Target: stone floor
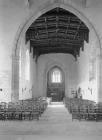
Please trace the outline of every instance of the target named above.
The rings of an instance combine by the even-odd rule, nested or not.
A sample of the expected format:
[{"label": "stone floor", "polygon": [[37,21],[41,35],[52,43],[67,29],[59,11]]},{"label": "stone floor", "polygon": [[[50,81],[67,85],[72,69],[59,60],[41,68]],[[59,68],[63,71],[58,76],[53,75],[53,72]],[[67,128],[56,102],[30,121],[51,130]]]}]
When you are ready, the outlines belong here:
[{"label": "stone floor", "polygon": [[72,123],[71,115],[68,112],[66,108],[64,107],[63,103],[54,103],[50,105],[49,105],[47,109],[42,116],[39,121],[33,120],[35,121],[21,121],[23,122],[17,121],[0,121],[0,140],[53,140],[76,140],[102,140],[102,122],[92,122],[94,121],[87,122],[83,121],[79,122],[78,120],[74,120]]}]

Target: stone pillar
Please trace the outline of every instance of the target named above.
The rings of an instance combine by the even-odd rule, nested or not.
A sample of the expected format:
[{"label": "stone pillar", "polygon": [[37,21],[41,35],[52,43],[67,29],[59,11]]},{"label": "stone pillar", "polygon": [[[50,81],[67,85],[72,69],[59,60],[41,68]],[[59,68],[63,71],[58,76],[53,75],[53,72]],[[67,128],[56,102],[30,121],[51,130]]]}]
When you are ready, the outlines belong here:
[{"label": "stone pillar", "polygon": [[102,102],[102,55],[100,54],[97,59],[97,68],[98,66],[97,70],[98,68],[97,75],[97,90],[98,98],[98,102]]},{"label": "stone pillar", "polygon": [[34,84],[33,82],[34,86],[33,84],[32,98],[33,98],[37,97],[38,89],[38,82],[37,77],[38,79],[37,74],[37,62],[36,64],[35,59],[33,59],[34,63],[34,69],[33,70],[35,71],[34,75],[31,75],[35,77],[33,77],[34,79],[33,78]]},{"label": "stone pillar", "polygon": [[12,87],[11,100],[13,102],[15,102],[19,100],[19,57],[17,56],[12,56]]},{"label": "stone pillar", "polygon": [[36,97],[38,97],[40,93],[39,88],[40,85],[39,80],[39,73],[38,62],[39,61],[35,62],[36,66]]}]

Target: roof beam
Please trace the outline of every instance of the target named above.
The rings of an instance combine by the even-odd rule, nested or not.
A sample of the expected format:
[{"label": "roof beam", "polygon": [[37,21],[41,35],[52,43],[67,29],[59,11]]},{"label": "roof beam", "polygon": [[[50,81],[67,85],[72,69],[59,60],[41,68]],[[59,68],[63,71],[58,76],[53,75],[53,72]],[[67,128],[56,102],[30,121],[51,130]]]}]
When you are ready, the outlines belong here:
[{"label": "roof beam", "polygon": [[[41,23],[37,23],[34,25],[29,27],[29,29],[39,29],[44,27],[45,25],[45,21]],[[56,20],[54,21],[50,21],[47,23],[48,27],[56,27]],[[68,24],[67,22],[59,21],[58,23],[60,27],[61,25],[67,28]],[[77,26],[80,24],[78,23],[70,23],[70,27],[77,29]],[[89,29],[87,27],[82,24],[81,23],[80,29],[81,29],[84,30],[82,29],[86,30]]]},{"label": "roof beam", "polygon": [[[40,44],[40,43],[49,43],[49,42],[51,43],[51,42],[54,43],[54,42],[60,44],[64,43],[64,44],[67,43],[67,44],[80,45],[83,44],[83,41],[78,41],[78,40],[70,40],[70,39],[64,39],[64,38],[61,38],[61,39],[60,38],[57,38],[58,40],[56,41],[56,38],[48,38],[48,39],[38,39],[37,41],[36,39],[31,39],[32,44],[37,44],[37,43]],[[58,42],[57,42],[58,41]]]},{"label": "roof beam", "polygon": [[78,26],[77,25],[77,30],[75,35],[74,38],[75,39],[79,31],[79,29],[81,25],[81,19],[80,22]]},{"label": "roof beam", "polygon": [[47,45],[49,44],[44,44],[38,45],[40,44],[33,44],[35,45],[31,44],[32,49],[33,48],[44,49],[48,49],[49,50],[53,48],[56,49],[63,49],[61,50],[66,49],[74,49],[72,50],[76,49],[81,48],[81,45],[65,44],[55,44]]},{"label": "roof beam", "polygon": [[80,49],[84,50],[84,41],[87,41],[88,43],[89,35],[89,30],[87,26],[77,17],[73,14],[61,8],[56,8],[52,10],[51,10],[39,17],[29,28],[26,33],[26,41],[30,40],[30,44],[31,48],[29,49],[33,49],[34,56],[38,56],[37,57],[41,54],[50,53],[59,53],[57,52],[64,53],[68,53],[72,54],[76,59],[80,54]]}]

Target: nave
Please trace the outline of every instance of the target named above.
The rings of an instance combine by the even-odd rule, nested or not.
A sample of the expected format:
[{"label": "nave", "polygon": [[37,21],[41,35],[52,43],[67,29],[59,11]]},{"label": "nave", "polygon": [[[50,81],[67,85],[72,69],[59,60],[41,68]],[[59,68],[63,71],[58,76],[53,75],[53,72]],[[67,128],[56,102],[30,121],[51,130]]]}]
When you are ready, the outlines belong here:
[{"label": "nave", "polygon": [[0,140],[41,140],[52,140],[50,139],[61,140],[63,139],[68,140],[84,140],[89,139],[96,140],[101,140],[102,136],[102,122],[88,121],[83,121],[73,120],[72,122],[72,117],[69,113],[65,106],[62,102],[58,103],[56,102],[55,104],[54,102],[49,105],[48,106],[46,110],[42,115],[39,120],[34,120],[30,121],[26,120],[22,121],[0,121]]}]

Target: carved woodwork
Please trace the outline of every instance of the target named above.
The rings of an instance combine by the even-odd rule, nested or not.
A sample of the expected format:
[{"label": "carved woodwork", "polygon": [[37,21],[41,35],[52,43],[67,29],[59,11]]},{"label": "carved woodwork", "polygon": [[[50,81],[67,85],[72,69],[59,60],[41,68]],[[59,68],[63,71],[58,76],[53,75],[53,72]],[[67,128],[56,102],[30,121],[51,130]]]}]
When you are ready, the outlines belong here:
[{"label": "carved woodwork", "polygon": [[30,51],[32,47],[33,49],[33,56],[37,58],[41,55],[51,53],[68,53],[72,54],[75,58],[76,60],[77,56],[80,56],[80,50],[84,51],[84,41],[89,42],[89,30],[87,26],[77,17],[73,14],[61,8],[57,7],[49,11],[38,18],[29,28],[26,33],[26,42],[29,41],[30,41]]}]

